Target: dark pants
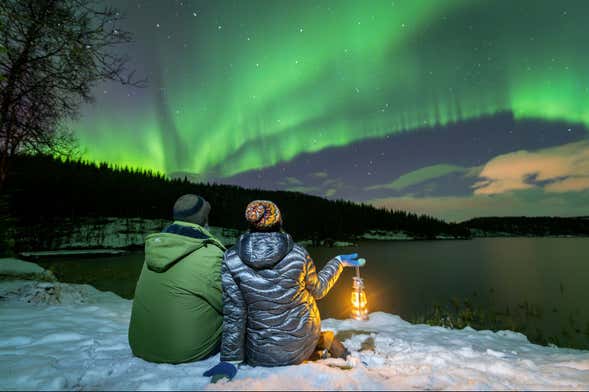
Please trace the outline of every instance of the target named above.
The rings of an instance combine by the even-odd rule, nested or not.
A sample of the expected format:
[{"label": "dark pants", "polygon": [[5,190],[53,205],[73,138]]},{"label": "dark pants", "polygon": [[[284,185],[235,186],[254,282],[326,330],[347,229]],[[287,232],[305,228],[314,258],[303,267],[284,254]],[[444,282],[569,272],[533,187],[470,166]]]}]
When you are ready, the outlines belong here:
[{"label": "dark pants", "polygon": [[337,339],[332,331],[322,331],[314,353],[310,356],[309,360],[316,360],[330,358],[339,358],[346,359],[349,354],[349,352],[341,342]]}]

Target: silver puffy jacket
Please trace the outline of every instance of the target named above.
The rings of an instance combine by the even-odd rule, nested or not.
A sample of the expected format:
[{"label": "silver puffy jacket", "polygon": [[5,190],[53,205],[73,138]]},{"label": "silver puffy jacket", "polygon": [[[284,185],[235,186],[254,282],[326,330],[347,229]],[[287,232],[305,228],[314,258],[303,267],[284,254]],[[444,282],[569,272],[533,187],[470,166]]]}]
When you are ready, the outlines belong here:
[{"label": "silver puffy jacket", "polygon": [[338,279],[343,267],[337,259],[332,259],[318,274],[312,259],[304,248],[293,243],[291,236],[285,233],[247,233],[241,236],[236,246],[226,252],[222,267],[222,276],[224,311],[224,317],[221,356],[222,361],[244,361],[251,365],[268,366],[277,366],[297,364],[307,359],[314,351],[320,335],[321,325],[320,316],[316,301],[326,295]]}]

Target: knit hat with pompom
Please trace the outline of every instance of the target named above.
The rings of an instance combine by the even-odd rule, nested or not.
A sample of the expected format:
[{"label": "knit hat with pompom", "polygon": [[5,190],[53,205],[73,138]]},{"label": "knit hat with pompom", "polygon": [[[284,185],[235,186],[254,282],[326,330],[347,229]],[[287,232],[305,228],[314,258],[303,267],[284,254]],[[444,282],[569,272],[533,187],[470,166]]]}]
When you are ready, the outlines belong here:
[{"label": "knit hat with pompom", "polygon": [[276,204],[270,201],[264,200],[256,200],[249,203],[246,209],[245,214],[246,219],[250,225],[251,228],[258,231],[268,231],[279,230],[282,225],[282,220],[281,213]]}]

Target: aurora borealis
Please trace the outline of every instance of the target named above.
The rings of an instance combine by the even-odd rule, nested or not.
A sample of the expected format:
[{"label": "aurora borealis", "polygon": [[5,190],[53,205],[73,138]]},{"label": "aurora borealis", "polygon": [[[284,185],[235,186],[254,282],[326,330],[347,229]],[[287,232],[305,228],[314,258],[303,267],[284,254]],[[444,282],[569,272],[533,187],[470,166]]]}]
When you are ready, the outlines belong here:
[{"label": "aurora borealis", "polygon": [[[137,91],[109,84],[96,87],[97,99],[73,126],[88,159],[153,169],[169,173],[190,173],[198,178],[258,187],[286,189],[412,209],[407,200],[413,201],[416,209],[451,219],[510,212],[489,207],[499,199],[477,203],[467,211],[453,215],[431,207],[441,197],[481,198],[480,181],[506,181],[480,176],[495,157],[520,151],[540,151],[581,142],[589,136],[589,45],[587,21],[589,3],[582,1],[366,1],[112,1],[128,17],[126,29],[135,33],[135,43],[127,49],[139,74],[148,75],[149,87]],[[524,203],[499,203],[502,209],[510,205],[521,214],[521,205],[529,205],[529,214],[583,214],[579,204],[589,202],[587,181],[580,172],[560,170],[536,183],[534,173],[547,173],[541,153],[523,156],[534,163],[515,180],[530,186],[502,187],[501,199],[508,193]],[[543,186],[563,180],[576,184],[575,189],[553,185],[562,192],[551,192]],[[584,162],[585,144],[577,158]],[[564,146],[554,154],[571,151]]]}]

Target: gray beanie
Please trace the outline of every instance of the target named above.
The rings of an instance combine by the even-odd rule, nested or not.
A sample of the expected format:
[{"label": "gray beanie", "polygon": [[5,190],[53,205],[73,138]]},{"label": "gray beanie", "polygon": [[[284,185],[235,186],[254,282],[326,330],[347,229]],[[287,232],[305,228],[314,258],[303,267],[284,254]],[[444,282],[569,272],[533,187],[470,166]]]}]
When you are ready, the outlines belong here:
[{"label": "gray beanie", "polygon": [[202,197],[192,194],[187,194],[180,197],[174,204],[173,213],[174,220],[184,221],[201,225],[205,225],[208,221],[208,216],[212,206]]}]

